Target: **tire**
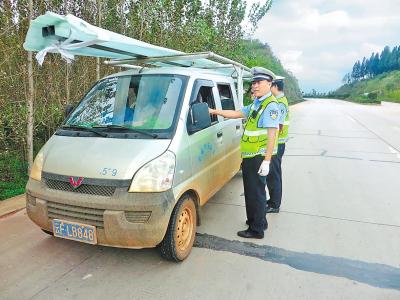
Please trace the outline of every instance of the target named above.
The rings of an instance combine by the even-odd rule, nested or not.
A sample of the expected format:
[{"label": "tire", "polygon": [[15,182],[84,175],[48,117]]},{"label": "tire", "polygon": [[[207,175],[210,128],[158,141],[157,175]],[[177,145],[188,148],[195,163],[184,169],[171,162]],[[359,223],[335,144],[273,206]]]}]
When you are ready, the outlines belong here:
[{"label": "tire", "polygon": [[53,236],[53,232],[42,229],[41,229],[43,232],[49,235]]},{"label": "tire", "polygon": [[168,260],[178,262],[183,261],[190,254],[194,241],[196,233],[197,223],[196,207],[194,201],[190,196],[186,195],[179,200],[174,209],[171,216],[166,234],[163,240],[159,245],[161,256]]}]

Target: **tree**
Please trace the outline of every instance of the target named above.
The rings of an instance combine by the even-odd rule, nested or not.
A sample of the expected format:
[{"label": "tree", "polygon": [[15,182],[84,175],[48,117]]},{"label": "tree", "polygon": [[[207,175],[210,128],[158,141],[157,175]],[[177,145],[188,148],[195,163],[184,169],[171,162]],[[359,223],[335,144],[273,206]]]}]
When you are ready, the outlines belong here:
[{"label": "tree", "polygon": [[372,64],[371,67],[373,76],[375,76],[381,73],[379,73],[380,60],[379,55],[380,54],[376,53],[372,60]]},{"label": "tree", "polygon": [[378,74],[384,73],[385,72],[389,70],[389,64],[391,52],[389,46],[385,46],[384,50],[381,53],[379,61],[378,70]]},{"label": "tree", "polygon": [[352,82],[352,78],[350,73],[346,73],[342,80],[343,83],[346,84],[350,84]]},{"label": "tree", "polygon": [[365,79],[365,78],[367,74],[367,59],[364,57],[360,67],[360,79]]},{"label": "tree", "polygon": [[263,5],[259,2],[253,3],[250,9],[248,17],[252,26],[252,28],[250,33],[253,34],[258,27],[258,23],[265,15],[268,12],[272,5],[273,1],[271,0],[267,0]]},{"label": "tree", "polygon": [[390,54],[389,58],[388,59],[388,71],[392,71],[397,69],[397,62],[398,56],[397,58],[398,52],[398,48],[396,47],[398,46],[394,47]]},{"label": "tree", "polygon": [[360,61],[358,61],[354,64],[352,72],[352,78],[356,81],[358,81],[361,77],[361,65]]},{"label": "tree", "polygon": [[[102,16],[101,11],[102,13],[102,0],[97,0],[97,15],[98,21],[97,23],[98,27],[101,27],[101,22]],[[100,78],[100,59],[98,56],[96,59],[96,80],[99,80]]]},{"label": "tree", "polygon": [[[28,86],[27,101],[27,134],[26,138],[27,150],[28,172],[29,174],[33,164],[33,138],[34,116],[34,105],[33,107],[34,99],[34,88],[33,71],[32,52],[28,50],[28,62],[27,66],[28,80],[29,88]],[[29,20],[32,20],[33,14],[33,0],[29,0]]]},{"label": "tree", "polygon": [[376,54],[372,53],[370,58],[367,61],[366,71],[369,78],[370,78],[374,76],[373,69],[373,63],[375,55]]}]

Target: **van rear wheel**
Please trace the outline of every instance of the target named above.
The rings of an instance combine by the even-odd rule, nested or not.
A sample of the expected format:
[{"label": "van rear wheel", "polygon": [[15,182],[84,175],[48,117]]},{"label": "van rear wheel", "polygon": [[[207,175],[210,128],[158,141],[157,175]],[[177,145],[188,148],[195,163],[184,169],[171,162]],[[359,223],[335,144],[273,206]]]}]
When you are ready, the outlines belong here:
[{"label": "van rear wheel", "polygon": [[160,245],[161,256],[168,260],[177,261],[183,261],[190,253],[195,239],[197,219],[196,213],[196,209],[194,201],[190,196],[186,195],[179,200],[175,207],[171,216],[166,234]]}]

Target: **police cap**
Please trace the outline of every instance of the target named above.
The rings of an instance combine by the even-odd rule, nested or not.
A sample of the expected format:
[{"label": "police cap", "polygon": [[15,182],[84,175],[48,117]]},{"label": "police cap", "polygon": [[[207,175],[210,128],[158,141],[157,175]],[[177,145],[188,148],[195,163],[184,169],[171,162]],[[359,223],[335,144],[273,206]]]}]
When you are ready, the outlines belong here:
[{"label": "police cap", "polygon": [[273,80],[272,85],[272,86],[276,86],[278,89],[278,91],[283,91],[284,87],[284,80],[285,78],[281,76],[276,76],[275,80]]},{"label": "police cap", "polygon": [[276,75],[276,78],[272,81],[275,82],[283,82],[285,78],[285,77],[280,76]]},{"label": "police cap", "polygon": [[253,67],[251,70],[252,78],[252,82],[263,80],[267,80],[267,81],[271,82],[276,78],[275,74],[271,71],[265,68],[261,67]]}]

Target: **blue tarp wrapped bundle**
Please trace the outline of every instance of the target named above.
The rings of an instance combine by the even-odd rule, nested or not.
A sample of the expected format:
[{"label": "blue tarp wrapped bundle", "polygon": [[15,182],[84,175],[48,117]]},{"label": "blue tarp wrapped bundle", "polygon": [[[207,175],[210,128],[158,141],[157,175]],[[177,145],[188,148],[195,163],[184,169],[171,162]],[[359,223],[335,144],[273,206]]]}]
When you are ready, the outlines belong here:
[{"label": "blue tarp wrapped bundle", "polygon": [[[118,59],[141,58],[167,56],[185,54],[182,52],[153,45],[106,30],[92,25],[81,19],[69,14],[65,16],[50,12],[38,17],[31,22],[24,45],[24,48],[29,51],[38,51],[36,58],[41,65],[47,53],[60,53],[64,59],[70,62],[74,59],[74,55],[108,58],[109,59]],[[220,66],[223,64],[207,59],[197,59],[195,60],[180,60],[175,62],[176,64],[187,67],[211,68]],[[164,63],[158,63],[159,67],[165,65]]]}]

